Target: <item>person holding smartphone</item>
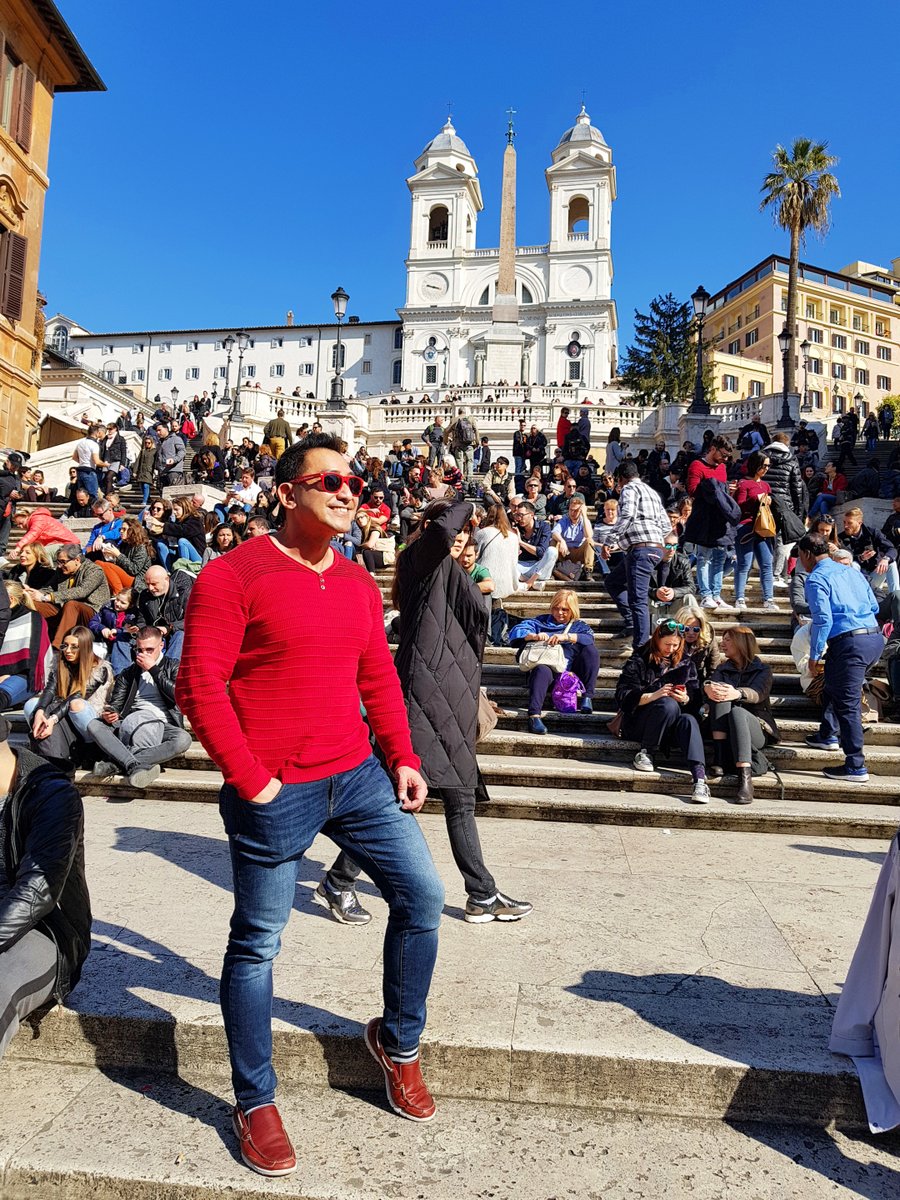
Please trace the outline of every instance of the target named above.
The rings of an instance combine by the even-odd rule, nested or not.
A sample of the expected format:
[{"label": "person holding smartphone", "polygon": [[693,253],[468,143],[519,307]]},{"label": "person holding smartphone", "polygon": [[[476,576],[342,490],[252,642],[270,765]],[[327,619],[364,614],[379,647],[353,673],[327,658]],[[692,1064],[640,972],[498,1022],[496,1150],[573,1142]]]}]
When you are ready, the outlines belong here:
[{"label": "person holding smartphone", "polygon": [[616,688],[616,704],[623,714],[622,737],[640,742],[640,748],[633,761],[634,769],[641,772],[655,771],[652,752],[659,749],[676,749],[687,759],[693,782],[690,799],[696,803],[709,803],[710,795],[706,777],[704,748],[697,719],[686,710],[698,689],[696,668],[691,658],[685,656],[684,624],[671,619],[662,619],[656,626],[648,642],[635,650],[623,669]]}]

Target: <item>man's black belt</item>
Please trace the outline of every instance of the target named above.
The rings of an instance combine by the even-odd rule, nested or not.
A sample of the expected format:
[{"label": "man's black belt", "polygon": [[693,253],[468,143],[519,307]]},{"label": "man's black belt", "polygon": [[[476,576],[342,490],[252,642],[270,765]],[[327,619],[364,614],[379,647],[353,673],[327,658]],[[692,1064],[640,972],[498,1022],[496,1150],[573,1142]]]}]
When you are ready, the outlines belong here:
[{"label": "man's black belt", "polygon": [[878,632],[878,625],[870,627],[865,627],[851,630],[827,639],[827,643],[830,644],[846,638],[866,635]]}]

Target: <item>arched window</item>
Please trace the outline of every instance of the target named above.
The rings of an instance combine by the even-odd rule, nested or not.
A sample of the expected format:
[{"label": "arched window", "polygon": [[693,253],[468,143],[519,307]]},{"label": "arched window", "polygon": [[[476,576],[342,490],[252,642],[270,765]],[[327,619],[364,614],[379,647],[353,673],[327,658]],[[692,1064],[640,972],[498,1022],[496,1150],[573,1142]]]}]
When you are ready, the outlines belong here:
[{"label": "arched window", "polygon": [[524,304],[530,304],[534,303],[532,294],[526,285],[522,283],[521,294],[521,302]]},{"label": "arched window", "polygon": [[584,196],[576,196],[571,199],[568,208],[568,232],[570,236],[579,235],[587,238],[589,230],[589,202]]},{"label": "arched window", "polygon": [[489,302],[490,284],[484,288],[477,305],[481,306],[487,306]]},{"label": "arched window", "polygon": [[401,386],[402,380],[402,361],[398,359],[393,362],[392,367],[392,385],[397,387]]},{"label": "arched window", "polygon": [[52,336],[52,348],[61,354],[65,354],[67,350],[69,337],[68,329],[64,325],[59,325],[54,330]]},{"label": "arched window", "polygon": [[446,205],[436,205],[429,214],[429,229],[428,240],[429,244],[436,243],[447,245],[449,226],[449,213]]},{"label": "arched window", "polygon": [[[343,370],[345,366],[346,347],[346,343],[342,342],[340,346],[340,369]],[[332,347],[331,366],[334,370],[337,366],[337,360],[338,346],[335,342]]]}]

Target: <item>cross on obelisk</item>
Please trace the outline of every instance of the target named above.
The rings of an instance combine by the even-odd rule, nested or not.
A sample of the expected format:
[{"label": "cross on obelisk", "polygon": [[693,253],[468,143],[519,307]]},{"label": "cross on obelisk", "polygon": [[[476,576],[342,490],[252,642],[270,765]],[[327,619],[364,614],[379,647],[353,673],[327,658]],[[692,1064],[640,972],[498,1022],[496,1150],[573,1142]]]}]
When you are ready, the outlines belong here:
[{"label": "cross on obelisk", "polygon": [[513,108],[507,109],[508,121],[507,138],[508,144],[512,144],[515,137],[514,123],[513,118],[518,111]]}]

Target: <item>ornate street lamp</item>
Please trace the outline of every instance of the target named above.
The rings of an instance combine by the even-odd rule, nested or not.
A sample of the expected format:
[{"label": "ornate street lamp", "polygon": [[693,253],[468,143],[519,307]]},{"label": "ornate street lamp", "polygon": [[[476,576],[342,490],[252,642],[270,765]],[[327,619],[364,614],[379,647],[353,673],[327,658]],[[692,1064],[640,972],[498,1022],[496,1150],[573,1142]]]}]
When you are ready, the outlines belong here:
[{"label": "ornate street lamp", "polygon": [[332,383],[330,400],[327,407],[340,409],[344,408],[343,385],[341,370],[342,347],[341,324],[346,313],[349,296],[340,285],[331,296],[338,327],[335,366],[335,375]]},{"label": "ornate street lamp", "polygon": [[689,413],[697,415],[710,415],[710,405],[705,396],[705,391],[703,381],[703,323],[708,310],[710,295],[701,284],[691,297],[697,324],[697,364],[694,394]]},{"label": "ornate street lamp", "polygon": [[229,334],[223,340],[223,345],[227,353],[225,385],[222,399],[226,404],[230,399],[230,373],[232,357],[232,352],[236,339],[233,334]]},{"label": "ornate street lamp", "polygon": [[[857,392],[853,397],[854,403],[858,410],[860,405],[864,402],[864,397],[861,392]],[[858,413],[857,415],[861,416],[863,414]]]},{"label": "ornate street lamp", "polygon": [[244,353],[248,346],[250,340],[249,335],[242,329],[236,336],[239,354],[238,361],[237,383],[234,392],[234,400],[230,416],[231,421],[240,421],[244,419],[240,404],[240,395],[242,384],[242,362]]},{"label": "ornate street lamp", "polygon": [[839,385],[835,383],[832,390],[832,412],[836,414],[842,414],[842,407],[841,409],[842,398],[839,389]]},{"label": "ornate street lamp", "polygon": [[795,423],[790,414],[788,395],[787,363],[791,345],[791,333],[785,324],[777,339],[782,355],[783,378],[782,395],[782,412],[776,426],[779,430],[793,428]]},{"label": "ornate street lamp", "polygon": [[804,339],[800,345],[800,349],[802,356],[802,361],[804,372],[804,384],[802,409],[806,412],[811,411],[811,406],[809,401],[808,386],[808,378],[809,354],[810,344],[808,340]]},{"label": "ornate street lamp", "polygon": [[173,414],[177,403],[179,394],[179,390],[177,386],[173,386],[170,393],[172,402],[173,410]]}]

